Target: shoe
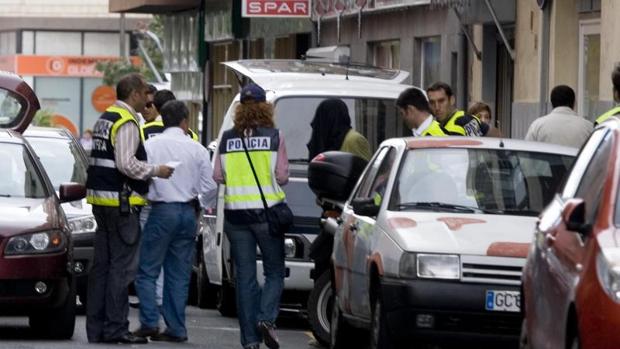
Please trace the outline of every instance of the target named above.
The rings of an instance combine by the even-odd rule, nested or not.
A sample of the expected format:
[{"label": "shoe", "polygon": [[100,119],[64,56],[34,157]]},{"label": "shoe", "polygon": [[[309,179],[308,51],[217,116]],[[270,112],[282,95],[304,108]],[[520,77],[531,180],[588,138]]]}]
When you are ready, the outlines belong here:
[{"label": "shoe", "polygon": [[153,328],[145,327],[141,327],[137,330],[133,332],[132,331],[132,335],[139,337],[149,337],[154,336],[159,334],[159,328],[157,327]]},{"label": "shoe", "polygon": [[259,321],[258,326],[259,331],[262,333],[264,343],[268,348],[273,349],[279,349],[279,341],[275,331],[276,329],[275,325],[268,321]]},{"label": "shoe", "polygon": [[124,335],[116,338],[108,339],[104,340],[103,342],[107,343],[128,344],[147,344],[148,342],[147,338],[135,336],[130,333],[128,333]]},{"label": "shoe", "polygon": [[244,348],[245,349],[260,349],[260,348],[259,344],[254,344],[256,345],[252,345]]},{"label": "shoe", "polygon": [[153,341],[177,342],[178,343],[187,341],[189,339],[186,337],[182,337],[174,336],[165,332],[162,332],[152,336],[149,338]]}]

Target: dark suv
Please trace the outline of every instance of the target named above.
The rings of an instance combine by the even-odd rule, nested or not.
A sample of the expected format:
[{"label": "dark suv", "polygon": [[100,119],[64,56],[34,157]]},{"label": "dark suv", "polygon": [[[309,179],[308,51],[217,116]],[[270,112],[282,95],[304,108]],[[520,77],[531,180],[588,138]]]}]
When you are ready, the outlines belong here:
[{"label": "dark suv", "polygon": [[30,146],[21,135],[39,108],[39,102],[31,88],[16,75],[0,72],[0,172],[2,176],[0,183],[0,315],[25,315],[29,317],[31,327],[41,335],[54,338],[71,338],[74,330],[76,285],[74,281],[71,231],[60,203],[79,200],[85,196],[85,187],[79,184],[69,183],[61,185],[57,195],[41,164]]}]

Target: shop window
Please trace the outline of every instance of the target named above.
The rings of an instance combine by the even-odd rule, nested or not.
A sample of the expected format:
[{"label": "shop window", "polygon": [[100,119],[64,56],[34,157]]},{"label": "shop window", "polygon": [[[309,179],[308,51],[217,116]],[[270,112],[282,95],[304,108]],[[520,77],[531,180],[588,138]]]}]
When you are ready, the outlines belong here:
[{"label": "shop window", "polygon": [[400,41],[396,40],[391,41],[386,41],[376,42],[371,44],[372,65],[379,67],[390,69],[400,69]]},{"label": "shop window", "polygon": [[441,54],[441,36],[435,36],[426,38],[420,39],[420,86],[424,88],[436,82],[441,80],[440,76]]}]

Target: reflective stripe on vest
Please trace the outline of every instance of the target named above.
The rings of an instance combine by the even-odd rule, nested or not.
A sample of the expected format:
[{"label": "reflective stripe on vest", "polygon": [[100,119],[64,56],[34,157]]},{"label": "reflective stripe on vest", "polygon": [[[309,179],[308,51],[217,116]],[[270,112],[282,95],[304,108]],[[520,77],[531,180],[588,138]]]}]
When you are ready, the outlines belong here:
[{"label": "reflective stripe on vest", "polygon": [[422,132],[422,136],[447,136],[447,135],[443,130],[440,124],[435,120],[433,120],[428,128]]},{"label": "reflective stripe on vest", "polygon": [[[153,121],[140,126],[140,135],[143,142],[150,138],[151,138],[160,134],[166,129],[162,121]],[[190,129],[188,129],[187,134],[193,140],[197,142],[199,141],[198,135]]]},{"label": "reflective stripe on vest", "polygon": [[[226,209],[238,210],[249,209],[260,209],[264,208],[259,190],[246,155],[241,144],[241,139],[234,130],[224,132],[220,145],[220,157],[226,185],[224,199]],[[285,193],[277,183],[274,173],[277,159],[277,151],[279,144],[279,131],[275,129],[268,129],[258,128],[251,137],[246,139],[246,144],[262,190],[269,207],[285,200]]]},{"label": "reflective stripe on vest", "polygon": [[600,116],[596,119],[595,124],[600,124],[616,114],[620,114],[620,106],[613,108]]},{"label": "reflective stripe on vest", "polygon": [[464,116],[464,111],[459,110],[455,112],[454,112],[444,127],[446,130],[452,133],[464,136],[466,135],[466,131],[462,126],[456,125],[456,120],[461,117]]},{"label": "reflective stripe on vest", "polygon": [[[95,125],[95,137],[101,149],[94,148],[89,159],[89,164],[87,184],[87,203],[95,205],[117,207],[119,206],[119,192],[115,190],[109,190],[113,188],[120,188],[122,184],[127,178],[118,171],[114,158],[114,145],[117,133],[120,127],[128,122],[133,122],[139,127],[138,123],[130,112],[123,108],[115,106],[110,106],[106,111],[107,115],[104,114]],[[137,193],[132,192],[130,199],[130,205],[146,205],[146,200]],[[142,160],[146,160],[145,153],[141,156],[140,149],[144,150],[141,143],[135,156]],[[129,184],[140,182],[129,179]],[[146,182],[144,182],[145,190],[148,188]],[[113,117],[114,113],[119,117]]]}]

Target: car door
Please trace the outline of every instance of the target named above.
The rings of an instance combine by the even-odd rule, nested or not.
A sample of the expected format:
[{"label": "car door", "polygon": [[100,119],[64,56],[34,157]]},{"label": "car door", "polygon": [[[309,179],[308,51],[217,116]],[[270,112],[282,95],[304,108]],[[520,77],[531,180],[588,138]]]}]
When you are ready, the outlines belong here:
[{"label": "car door", "polygon": [[545,342],[552,347],[563,347],[564,343],[568,307],[573,298],[573,288],[579,277],[585,252],[585,242],[582,236],[577,232],[568,230],[561,219],[561,209],[570,198],[582,198],[586,203],[586,218],[588,222],[593,222],[602,193],[605,175],[611,152],[611,133],[604,129],[596,131],[584,148],[571,173],[568,178],[560,197],[556,198],[559,202],[553,212],[545,212],[557,216],[553,225],[550,229],[538,233],[537,239],[542,246],[543,262],[540,269],[542,278],[540,288],[546,294],[538,299],[537,313],[542,325],[538,338],[541,342]]},{"label": "car door", "polygon": [[0,71],[0,128],[7,128],[22,133],[28,126],[34,117],[35,113],[41,108],[39,102],[34,92],[27,83],[26,83],[17,75]]},{"label": "car door", "polygon": [[[349,226],[350,238],[352,240],[349,259],[350,263],[351,283],[350,291],[351,307],[352,314],[361,318],[370,319],[371,313],[369,293],[369,279],[368,260],[370,256],[372,239],[375,232],[376,217],[372,217],[351,212],[352,220]],[[358,199],[372,200],[375,206],[381,207],[385,197],[390,173],[394,163],[396,151],[393,147],[383,147],[372,163],[369,175],[365,179],[353,198]]]}]

